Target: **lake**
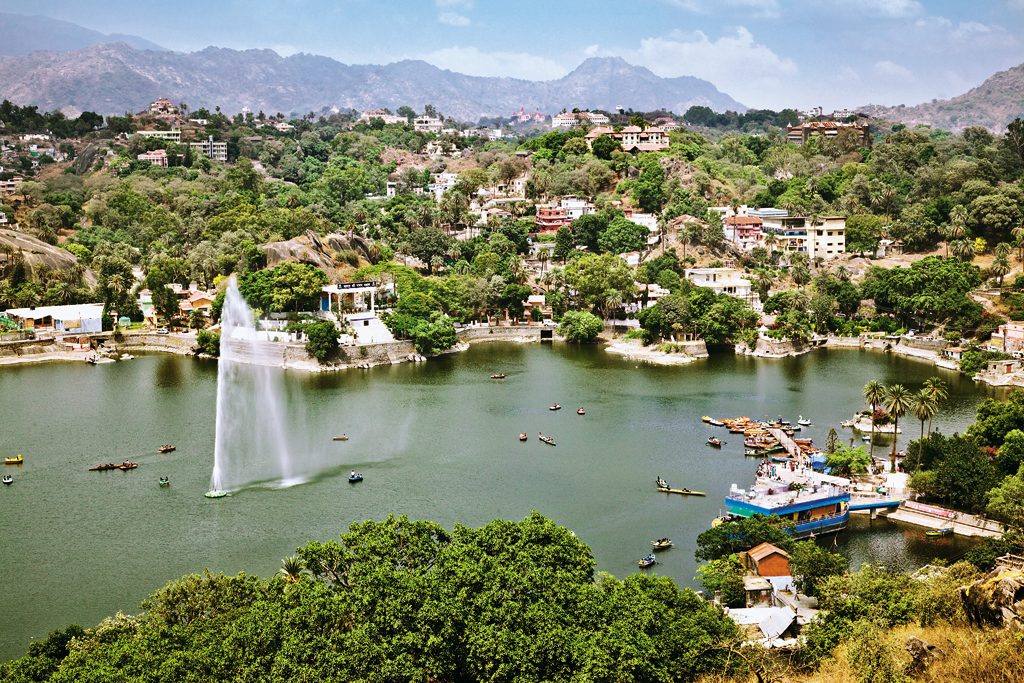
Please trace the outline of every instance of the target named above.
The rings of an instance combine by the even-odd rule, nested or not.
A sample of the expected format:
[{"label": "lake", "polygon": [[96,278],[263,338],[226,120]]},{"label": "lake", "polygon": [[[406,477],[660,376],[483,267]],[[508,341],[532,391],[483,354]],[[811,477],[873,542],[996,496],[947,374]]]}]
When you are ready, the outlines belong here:
[{"label": "lake", "polygon": [[[829,429],[862,407],[861,390],[866,381],[901,382],[913,388],[936,373],[950,385],[950,398],[934,425],[949,434],[971,423],[977,404],[995,391],[918,361],[856,350],[817,350],[803,357],[773,360],[721,355],[683,367],[640,366],[594,348],[547,345],[486,344],[422,363],[318,375],[286,372],[287,431],[297,442],[312,443],[329,468],[305,483],[288,488],[253,487],[216,501],[202,497],[209,487],[215,427],[217,362],[154,354],[111,365],[51,364],[0,368],[0,448],[4,455],[25,454],[25,465],[6,468],[16,482],[0,491],[0,583],[3,587],[0,660],[23,654],[28,641],[72,622],[90,626],[118,610],[138,612],[140,600],[172,578],[203,570],[270,574],[305,541],[333,539],[353,521],[402,514],[452,524],[479,525],[497,517],[519,520],[535,509],[571,529],[594,550],[599,569],[620,576],[633,572],[654,537],[671,536],[677,546],[660,555],[656,571],[689,585],[693,579],[695,538],[720,512],[730,484],[750,485],[758,461],[743,456],[742,438],[716,431],[727,442],[721,451],[708,448],[701,416],[808,417],[815,423],[803,432],[821,446]],[[934,556],[954,558],[971,546],[961,538],[927,540],[919,530],[859,517],[837,542],[856,565],[867,560],[902,569],[925,563]],[[704,498],[659,495],[654,477],[709,494]],[[91,465],[131,458],[141,465],[130,472],[88,472]],[[365,482],[350,486],[345,477],[352,468],[366,474]],[[918,434],[919,423],[907,420],[901,444]],[[538,431],[554,436],[557,447],[537,441]],[[163,443],[177,444],[176,453],[156,454]],[[487,379],[493,371],[508,374],[502,382]],[[170,488],[158,488],[158,477],[170,477]],[[332,442],[338,433],[348,433],[349,442]],[[853,433],[839,430],[847,443]],[[564,410],[547,410],[556,401]]]}]

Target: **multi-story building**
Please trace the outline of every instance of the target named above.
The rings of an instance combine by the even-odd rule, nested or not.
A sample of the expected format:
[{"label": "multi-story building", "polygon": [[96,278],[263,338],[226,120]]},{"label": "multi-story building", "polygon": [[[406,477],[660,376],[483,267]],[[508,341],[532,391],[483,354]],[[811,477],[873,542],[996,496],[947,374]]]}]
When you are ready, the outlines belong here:
[{"label": "multi-story building", "polygon": [[741,300],[747,303],[756,310],[762,309],[760,299],[751,282],[741,276],[740,272],[732,268],[693,268],[684,270],[685,278],[695,285],[711,289],[717,294],[725,294]]},{"label": "multi-story building", "polygon": [[761,244],[763,235],[762,233],[763,219],[757,216],[745,216],[728,216],[723,223],[723,231],[727,240],[742,250],[749,251]]},{"label": "multi-story building", "polygon": [[552,129],[565,128],[577,128],[591,126],[605,126],[609,124],[610,120],[606,115],[592,112],[569,112],[556,115],[552,117]]},{"label": "multi-story building", "polygon": [[1024,322],[1012,321],[1003,324],[991,335],[990,345],[1005,353],[1016,353],[1024,350]]},{"label": "multi-story building", "polygon": [[571,224],[572,220],[568,216],[565,208],[558,206],[537,206],[536,213],[534,218],[535,230],[538,232],[554,232],[564,225]]},{"label": "multi-story building", "polygon": [[151,165],[163,168],[167,168],[168,164],[168,158],[166,150],[162,149],[159,149],[137,155],[137,160],[149,162]]},{"label": "multi-story building", "polygon": [[176,107],[166,98],[159,98],[149,105],[149,113],[156,115],[161,115],[176,114],[178,111]]},{"label": "multi-story building", "polygon": [[360,122],[368,123],[374,119],[380,119],[385,125],[398,124],[408,124],[406,117],[393,115],[383,109],[375,109],[362,112],[359,118]]},{"label": "multi-story building", "polygon": [[425,132],[439,134],[443,128],[443,121],[439,118],[424,116],[414,119],[414,129],[419,132]]},{"label": "multi-story building", "polygon": [[670,143],[666,131],[659,127],[640,128],[639,126],[628,126],[618,131],[606,126],[598,126],[590,130],[586,136],[588,146],[592,145],[593,141],[602,136],[606,136],[618,141],[624,150],[634,152],[649,152],[667,149]]},{"label": "multi-story building", "polygon": [[836,138],[844,131],[851,131],[859,145],[870,145],[870,131],[867,125],[856,123],[849,123],[838,121],[825,120],[823,121],[806,121],[800,124],[787,126],[786,137],[788,142],[802,145],[812,138],[831,140]]},{"label": "multi-story building", "polygon": [[766,236],[770,233],[775,235],[775,239],[778,249],[786,253],[804,253],[812,260],[819,258],[832,259],[845,252],[845,239],[846,219],[842,216],[819,217],[814,222],[805,217],[788,216],[785,211],[777,209],[750,210],[750,215],[761,217],[763,222],[762,233]]},{"label": "multi-story building", "polygon": [[206,141],[194,142],[188,143],[192,150],[202,153],[213,161],[223,162],[227,162],[228,158],[227,142],[215,142],[211,135]]},{"label": "multi-story building", "polygon": [[154,139],[164,140],[180,144],[181,142],[181,133],[180,129],[171,129],[169,130],[151,130],[139,131],[135,134],[140,137]]}]

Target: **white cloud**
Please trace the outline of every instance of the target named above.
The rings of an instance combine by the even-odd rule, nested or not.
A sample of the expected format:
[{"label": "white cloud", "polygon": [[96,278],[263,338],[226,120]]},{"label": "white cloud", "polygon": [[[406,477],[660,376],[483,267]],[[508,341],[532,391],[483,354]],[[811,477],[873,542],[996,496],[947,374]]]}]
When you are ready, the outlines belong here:
[{"label": "white cloud", "polygon": [[[674,32],[664,37],[643,38],[637,49],[621,51],[622,56],[633,63],[645,66],[658,75],[666,77],[689,75],[709,80],[721,90],[742,101],[745,97],[753,103],[766,101],[769,91],[785,86],[788,80],[798,72],[797,65],[792,60],[780,56],[763,44],[756,42],[751,32],[744,27],[739,27],[732,33],[713,39],[701,31],[690,33]],[[777,102],[779,92],[770,96]]]},{"label": "white cloud", "polygon": [[860,14],[874,17],[891,18],[906,18],[920,15],[925,10],[919,0],[834,0],[836,6],[850,13]]},{"label": "white cloud", "polygon": [[548,58],[521,52],[485,52],[476,47],[453,46],[441,49],[422,55],[422,59],[441,68],[465,74],[479,76],[501,76],[534,80],[548,80],[560,78],[569,71],[562,65]]},{"label": "white cloud", "polygon": [[438,21],[443,24],[454,27],[467,27],[472,23],[467,16],[454,12],[441,12],[438,17]]},{"label": "white cloud", "polygon": [[895,80],[906,80],[908,81],[913,79],[913,73],[907,68],[894,62],[887,60],[882,60],[875,63],[873,67],[873,72],[877,77]]},{"label": "white cloud", "polygon": [[592,57],[596,56],[600,54],[600,46],[597,44],[592,44],[587,46],[583,50],[583,54],[587,57]]},{"label": "white cloud", "polygon": [[435,3],[438,8],[452,8],[471,9],[473,6],[473,0],[435,0]]},{"label": "white cloud", "polygon": [[709,14],[721,11],[723,7],[745,13],[752,18],[778,18],[781,14],[778,0],[719,0],[715,3],[711,0],[668,0],[671,4],[686,11],[698,14]]}]

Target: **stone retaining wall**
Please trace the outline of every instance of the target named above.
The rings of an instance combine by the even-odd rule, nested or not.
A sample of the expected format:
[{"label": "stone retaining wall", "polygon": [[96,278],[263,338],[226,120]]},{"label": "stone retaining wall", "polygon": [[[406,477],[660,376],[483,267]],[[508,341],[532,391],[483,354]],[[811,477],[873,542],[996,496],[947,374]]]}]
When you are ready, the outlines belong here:
[{"label": "stone retaining wall", "polygon": [[0,343],[0,357],[14,357],[45,354],[52,353],[64,350],[63,344],[59,347],[53,339],[43,340],[38,340],[30,339],[19,341],[11,341]]},{"label": "stone retaining wall", "polygon": [[462,328],[456,332],[461,342],[476,343],[491,341],[540,341],[542,329],[550,329],[554,332],[554,328],[544,328],[540,325],[516,326],[474,327]]},{"label": "stone retaining wall", "polygon": [[103,340],[113,345],[119,352],[126,351],[148,351],[165,352],[186,355],[192,353],[196,344],[196,336],[192,334],[176,334],[160,335],[149,332],[141,333],[123,333],[119,335],[112,335]]}]

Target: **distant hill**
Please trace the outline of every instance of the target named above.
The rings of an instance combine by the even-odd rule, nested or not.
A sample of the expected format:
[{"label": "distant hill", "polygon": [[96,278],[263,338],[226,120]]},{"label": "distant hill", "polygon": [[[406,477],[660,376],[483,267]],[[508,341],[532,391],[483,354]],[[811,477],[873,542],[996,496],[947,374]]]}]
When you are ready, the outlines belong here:
[{"label": "distant hill", "polygon": [[87,47],[78,51],[35,53],[25,56],[0,58],[0,96],[21,104],[35,104],[44,109],[91,110],[106,114],[141,110],[158,97],[187,102],[192,108],[220,106],[229,114],[248,106],[252,111],[302,113],[332,107],[360,109],[409,105],[420,111],[427,102],[456,119],[474,121],[483,116],[507,115],[521,107],[548,113],[571,107],[611,109],[618,105],[640,110],[668,109],[680,113],[696,104],[718,110],[746,111],[745,107],[708,82],[694,77],[663,78],[618,58],[590,58],[562,79],[543,81],[469,76],[438,68],[423,61],[409,60],[386,65],[346,65],[327,57],[304,54],[282,57],[270,50],[238,50],[210,47],[194,53],[142,50],[121,43]]},{"label": "distant hill", "polygon": [[106,34],[83,27],[73,23],[46,17],[4,13],[0,13],[0,56],[19,56],[38,51],[67,52],[105,43],[122,42],[138,49],[155,50],[164,50],[161,46],[137,36],[120,34]]},{"label": "distant hill", "polygon": [[993,75],[980,85],[961,95],[947,100],[939,100],[914,106],[887,107],[872,105],[858,109],[873,116],[910,125],[924,124],[943,129],[956,131],[971,126],[981,126],[996,132],[1003,132],[1009,122],[1018,117],[1024,117],[1024,63]]}]

